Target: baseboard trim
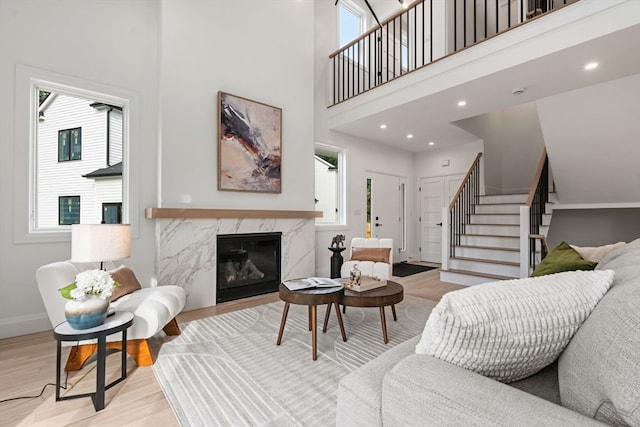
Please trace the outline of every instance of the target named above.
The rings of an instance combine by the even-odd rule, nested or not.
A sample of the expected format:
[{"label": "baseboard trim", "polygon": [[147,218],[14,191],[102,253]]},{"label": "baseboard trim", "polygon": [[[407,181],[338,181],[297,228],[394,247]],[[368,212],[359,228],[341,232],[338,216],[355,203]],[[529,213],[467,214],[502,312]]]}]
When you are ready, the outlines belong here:
[{"label": "baseboard trim", "polygon": [[23,335],[50,330],[52,329],[48,316],[45,312],[40,313],[0,318],[0,339],[8,338]]}]

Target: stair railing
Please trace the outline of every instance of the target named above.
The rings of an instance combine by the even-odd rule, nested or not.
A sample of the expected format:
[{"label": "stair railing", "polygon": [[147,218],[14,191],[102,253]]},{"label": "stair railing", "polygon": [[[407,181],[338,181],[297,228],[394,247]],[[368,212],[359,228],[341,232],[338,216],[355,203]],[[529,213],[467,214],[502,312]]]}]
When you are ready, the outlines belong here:
[{"label": "stair railing", "polygon": [[443,224],[444,228],[443,233],[443,247],[446,248],[443,252],[443,264],[442,269],[446,270],[448,266],[448,260],[456,256],[456,247],[461,244],[461,235],[465,233],[471,215],[475,213],[475,206],[479,203],[480,189],[480,160],[483,154],[479,152],[459,187],[443,217]]},{"label": "stair railing", "polygon": [[329,56],[333,84],[330,106],[338,104],[358,95],[476,44],[579,0],[440,0],[419,0],[413,2],[407,9],[392,16]]},{"label": "stair railing", "polygon": [[[543,224],[543,217],[546,213],[546,207],[549,200],[549,165],[548,156],[545,147],[539,161],[537,169],[532,182],[526,204],[521,211],[521,226],[520,230],[521,252],[521,276],[525,278],[536,265],[537,260],[536,258],[537,248],[540,247],[540,260],[546,256],[547,248],[544,236],[540,232],[540,228]],[[526,254],[526,259],[522,256]]]}]

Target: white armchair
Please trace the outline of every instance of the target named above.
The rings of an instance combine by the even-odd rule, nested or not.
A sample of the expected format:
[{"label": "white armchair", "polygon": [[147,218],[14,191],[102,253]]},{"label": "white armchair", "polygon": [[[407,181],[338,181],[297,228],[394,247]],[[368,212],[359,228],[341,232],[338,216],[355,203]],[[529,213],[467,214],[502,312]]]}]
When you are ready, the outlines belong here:
[{"label": "white armchair", "polygon": [[341,271],[341,277],[349,277],[352,269],[356,264],[363,275],[377,277],[381,280],[387,280],[392,276],[393,256],[393,240],[389,238],[371,238],[367,239],[358,237],[352,239],[350,250],[350,259],[342,264]]},{"label": "white armchair", "polygon": [[[175,318],[183,309],[186,301],[185,290],[175,284],[150,288],[141,288],[125,295],[111,302],[111,307],[118,311],[128,311],[134,314],[133,325],[127,330],[127,352],[139,366],[153,365],[154,360],[147,340],[162,330],[168,335],[180,335],[180,329]],[[76,275],[81,271],[100,268],[98,263],[73,263],[68,261],[50,263],[41,267],[36,272],[37,284],[52,326],[53,327],[65,321],[64,308],[66,301],[60,294],[59,289],[75,281]],[[84,363],[98,348],[94,341],[83,341],[72,349],[66,364],[65,370],[76,370],[81,368]],[[121,334],[114,334],[107,338],[107,348],[122,349]],[[114,265],[108,262],[107,269],[112,270]],[[74,345],[64,341],[63,345]],[[138,280],[131,274],[136,284]]]}]

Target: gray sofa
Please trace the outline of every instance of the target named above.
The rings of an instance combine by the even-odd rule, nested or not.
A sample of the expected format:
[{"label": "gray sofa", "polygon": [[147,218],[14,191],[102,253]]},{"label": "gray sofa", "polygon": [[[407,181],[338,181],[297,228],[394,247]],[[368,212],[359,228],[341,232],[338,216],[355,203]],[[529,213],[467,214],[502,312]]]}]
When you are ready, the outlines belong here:
[{"label": "gray sofa", "polygon": [[640,426],[640,238],[610,253],[598,264],[597,269],[610,269],[616,272],[612,285],[555,363],[532,376],[510,384],[501,383],[427,355],[414,353],[419,336],[399,345],[344,377],[339,383],[336,422],[337,426],[488,426],[566,426],[621,425]]}]

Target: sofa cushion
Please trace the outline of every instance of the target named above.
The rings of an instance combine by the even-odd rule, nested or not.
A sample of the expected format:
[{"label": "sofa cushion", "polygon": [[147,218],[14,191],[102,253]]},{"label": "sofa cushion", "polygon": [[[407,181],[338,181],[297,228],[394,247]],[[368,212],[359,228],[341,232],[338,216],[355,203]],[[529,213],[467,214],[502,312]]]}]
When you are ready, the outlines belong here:
[{"label": "sofa cushion", "polygon": [[608,253],[625,245],[625,242],[620,242],[601,246],[593,247],[582,247],[574,245],[570,245],[573,249],[577,251],[583,259],[594,262],[599,263]]},{"label": "sofa cushion", "polygon": [[590,261],[583,259],[581,255],[566,242],[562,242],[551,250],[535,269],[530,277],[535,277],[567,271],[580,270],[592,270],[596,267],[597,262]]},{"label": "sofa cushion", "polygon": [[114,288],[111,298],[111,302],[115,301],[123,296],[136,291],[142,288],[133,271],[129,268],[123,265],[114,270],[110,270],[109,273],[114,281],[120,285]]},{"label": "sofa cushion", "polygon": [[558,378],[562,405],[610,424],[640,426],[640,238],[610,253],[601,262],[596,269],[614,269],[615,278],[608,293],[599,303],[577,333],[559,359],[558,368]]},{"label": "sofa cushion", "polygon": [[614,275],[613,270],[601,271],[576,271],[560,273],[534,278],[515,279],[482,284],[446,294],[432,312],[428,319],[416,352],[430,355],[503,382],[512,382],[536,373],[555,360],[604,294],[608,291]]}]

